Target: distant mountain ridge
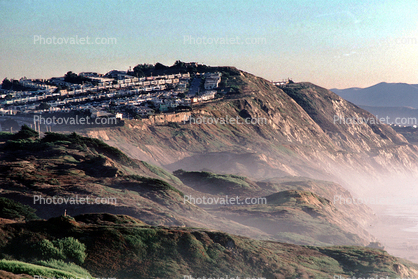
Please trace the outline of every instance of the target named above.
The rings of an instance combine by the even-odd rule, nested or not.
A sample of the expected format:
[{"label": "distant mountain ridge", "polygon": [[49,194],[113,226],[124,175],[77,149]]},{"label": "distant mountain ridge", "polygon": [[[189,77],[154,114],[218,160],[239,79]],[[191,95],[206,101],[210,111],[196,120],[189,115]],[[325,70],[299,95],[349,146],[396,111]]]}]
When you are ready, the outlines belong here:
[{"label": "distant mountain ridge", "polygon": [[418,108],[418,84],[396,83],[390,83],[382,82],[366,88],[360,88],[356,87],[343,89],[338,89],[334,88],[330,90],[345,99],[357,105],[384,107],[407,107]]}]

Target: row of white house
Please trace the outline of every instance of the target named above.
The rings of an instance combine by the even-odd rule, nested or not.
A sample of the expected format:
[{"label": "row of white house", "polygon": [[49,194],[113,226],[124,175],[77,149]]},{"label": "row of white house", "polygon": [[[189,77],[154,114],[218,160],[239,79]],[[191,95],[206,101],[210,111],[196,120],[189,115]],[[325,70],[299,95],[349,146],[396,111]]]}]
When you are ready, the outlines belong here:
[{"label": "row of white house", "polygon": [[[181,104],[186,106],[215,98],[216,91],[212,90],[207,91],[202,95],[191,98],[177,98],[177,93],[184,93],[187,87],[189,80],[185,74],[172,75],[143,78],[134,83],[142,86],[132,86],[128,89],[126,83],[116,84],[111,84],[110,88],[104,92],[100,92],[96,86],[77,85],[77,89],[61,90],[57,92],[48,92],[40,93],[39,91],[31,92],[34,95],[19,94],[15,94],[16,97],[9,99],[4,98],[0,100],[0,104],[12,105],[14,106],[9,108],[8,114],[15,109],[21,112],[30,112],[38,111],[38,102],[50,98],[47,103],[50,107],[49,111],[66,111],[84,109],[91,109],[92,107],[103,106],[108,107],[111,102],[121,105],[143,106],[144,102],[151,101],[158,108],[162,111],[168,108],[174,108]],[[206,79],[218,79],[216,87],[220,79],[220,74],[207,74]],[[176,90],[166,90],[170,81],[176,83]],[[67,98],[58,98],[63,96]],[[174,79],[169,78],[174,77]]]}]

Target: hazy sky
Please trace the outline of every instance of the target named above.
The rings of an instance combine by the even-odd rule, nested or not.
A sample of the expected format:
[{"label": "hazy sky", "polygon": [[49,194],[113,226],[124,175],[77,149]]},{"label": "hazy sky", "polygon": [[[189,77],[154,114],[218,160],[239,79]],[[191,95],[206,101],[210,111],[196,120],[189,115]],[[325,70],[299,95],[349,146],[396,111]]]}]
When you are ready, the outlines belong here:
[{"label": "hazy sky", "polygon": [[104,73],[113,69],[125,70],[140,63],[161,63],[171,65],[177,60],[194,61],[211,65],[231,65],[270,80],[279,80],[289,77],[297,81],[309,81],[327,88],[366,87],[383,81],[396,82],[418,83],[418,0],[393,1],[362,1],[311,1],[279,1],[275,0],[253,1],[192,1],[88,0],[0,0],[0,78],[46,78],[63,75],[67,72],[94,71]]}]

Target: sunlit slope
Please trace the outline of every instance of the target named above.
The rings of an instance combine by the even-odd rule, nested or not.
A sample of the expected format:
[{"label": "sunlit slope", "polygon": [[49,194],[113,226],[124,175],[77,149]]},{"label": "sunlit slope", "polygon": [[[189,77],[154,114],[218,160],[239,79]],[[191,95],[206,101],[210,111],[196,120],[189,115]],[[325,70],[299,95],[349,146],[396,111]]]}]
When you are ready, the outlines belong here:
[{"label": "sunlit slope", "polygon": [[344,246],[321,248],[253,240],[220,232],[201,229],[156,227],[146,225],[139,221],[121,216],[106,216],[96,215],[54,218],[47,221],[31,221],[27,223],[20,223],[0,225],[1,239],[0,252],[11,260],[23,260],[30,262],[40,256],[34,248],[39,241],[51,240],[72,237],[86,247],[86,257],[81,267],[97,277],[114,277],[123,279],[138,278],[178,278],[188,274],[194,277],[225,276],[244,276],[272,278],[332,278],[336,275],[353,276],[367,276],[412,277],[418,275],[418,267],[412,263],[395,258],[380,250],[349,246]]},{"label": "sunlit slope", "polygon": [[[372,115],[325,89],[309,83],[298,83],[279,88],[266,80],[232,68],[226,68],[224,76],[230,86],[237,88],[237,92],[226,94],[223,98],[194,106],[191,113],[168,114],[143,120],[126,121],[125,126],[112,129],[95,129],[84,132],[90,136],[102,139],[111,145],[116,146],[134,158],[148,161],[165,167],[173,171],[179,169],[198,171],[205,170],[220,173],[244,175],[259,179],[288,175],[305,176],[348,183],[347,178],[353,173],[359,173],[364,176],[377,178],[382,175],[410,173],[416,172],[418,159],[416,147],[409,144],[404,137],[386,125],[369,123],[355,124],[345,124],[334,119],[371,119]],[[216,123],[196,124],[190,121],[182,121],[191,117],[195,119],[204,118],[219,119],[236,118],[242,122],[246,119],[253,120],[252,124]]]}]

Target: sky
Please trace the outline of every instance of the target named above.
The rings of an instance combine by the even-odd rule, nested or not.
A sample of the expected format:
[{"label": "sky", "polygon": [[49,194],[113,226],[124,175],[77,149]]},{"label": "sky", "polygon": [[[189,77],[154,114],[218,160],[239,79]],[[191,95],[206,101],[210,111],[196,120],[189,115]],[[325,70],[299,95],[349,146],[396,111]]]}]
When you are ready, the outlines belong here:
[{"label": "sky", "polygon": [[195,1],[175,0],[163,1],[113,0],[0,0],[0,78],[46,78],[62,76],[69,71],[77,73],[85,71],[104,73],[114,69],[125,70],[143,63],[160,63],[171,65],[177,60],[200,63],[215,66],[232,66],[273,81],[291,78],[295,81],[308,81],[327,88],[367,87],[380,82],[402,82],[418,84],[418,0],[397,1],[393,0],[363,1],[338,0],[252,1]]}]

